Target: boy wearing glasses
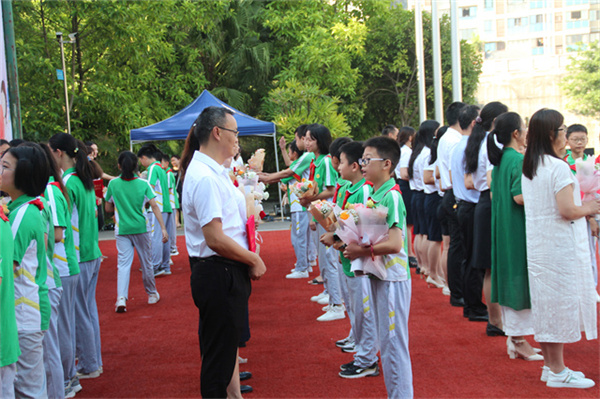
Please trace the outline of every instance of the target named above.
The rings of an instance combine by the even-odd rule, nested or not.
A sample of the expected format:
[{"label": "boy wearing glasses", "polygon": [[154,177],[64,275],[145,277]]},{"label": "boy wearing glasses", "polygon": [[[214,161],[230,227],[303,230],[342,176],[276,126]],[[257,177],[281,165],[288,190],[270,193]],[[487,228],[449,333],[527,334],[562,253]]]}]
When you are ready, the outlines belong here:
[{"label": "boy wearing glasses", "polygon": [[388,397],[413,398],[412,370],[408,344],[408,321],[411,297],[411,286],[408,262],[406,236],[404,232],[406,228],[406,212],[400,191],[392,176],[400,156],[400,149],[396,141],[387,137],[376,137],[368,140],[364,146],[363,158],[359,161],[366,179],[373,183],[373,192],[369,198],[377,206],[387,207],[388,240],[369,247],[362,247],[357,244],[348,244],[342,255],[348,259],[353,260],[357,258],[381,256],[388,274],[384,281],[373,277],[369,279],[371,287],[381,356],[382,366]]},{"label": "boy wearing glasses", "polygon": [[564,159],[569,165],[573,173],[576,174],[576,166],[575,164],[577,159],[582,158],[585,162],[589,156],[584,152],[588,142],[588,134],[587,129],[584,125],[574,124],[567,128],[566,138],[570,149]]}]

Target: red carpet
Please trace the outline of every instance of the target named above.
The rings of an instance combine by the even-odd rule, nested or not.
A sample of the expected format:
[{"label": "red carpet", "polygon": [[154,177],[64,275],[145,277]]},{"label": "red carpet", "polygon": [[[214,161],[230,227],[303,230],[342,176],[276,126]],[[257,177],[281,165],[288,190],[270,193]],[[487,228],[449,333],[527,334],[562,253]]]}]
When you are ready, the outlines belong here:
[{"label": "red carpet", "polygon": [[[157,305],[149,305],[142,285],[137,258],[133,266],[129,300],[126,314],[114,314],[116,295],[116,250],[114,241],[103,241],[100,245],[107,258],[102,265],[97,295],[102,335],[104,372],[100,378],[82,381],[83,389],[76,397],[85,398],[199,397],[200,358],[197,339],[197,311],[192,302],[189,285],[189,266],[185,252],[184,237],[179,237],[180,255],[174,258],[173,275],[157,278],[157,286],[162,298]],[[351,380],[338,378],[339,365],[353,358],[334,347],[334,341],[347,335],[349,328],[348,320],[320,323],[315,320],[321,313],[320,306],[309,301],[309,297],[320,292],[320,287],[307,285],[306,280],[287,280],[283,277],[293,265],[294,257],[287,232],[265,232],[262,253],[268,268],[266,276],[254,285],[250,301],[251,339],[240,355],[250,361],[240,369],[250,371],[255,375],[248,382],[255,390],[245,398],[332,397],[386,397],[383,376]],[[469,322],[462,318],[462,308],[452,308],[439,289],[429,289],[423,280],[414,275],[410,330],[410,346],[413,365],[415,397],[503,398],[562,397],[599,398],[599,386],[586,390],[548,388],[539,381],[541,363],[509,359],[506,353],[505,338],[485,336],[485,323]],[[566,346],[565,355],[568,367],[581,371],[598,383],[600,379],[598,341],[582,341]]]}]

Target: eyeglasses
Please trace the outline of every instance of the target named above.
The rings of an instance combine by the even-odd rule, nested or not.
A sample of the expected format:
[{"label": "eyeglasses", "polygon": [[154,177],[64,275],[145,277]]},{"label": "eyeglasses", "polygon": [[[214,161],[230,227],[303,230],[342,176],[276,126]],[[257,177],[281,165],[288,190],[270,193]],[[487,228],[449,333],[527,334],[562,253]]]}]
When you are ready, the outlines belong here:
[{"label": "eyeglasses", "polygon": [[559,132],[568,130],[567,129],[567,128],[563,126],[563,127],[558,128],[557,131]]},{"label": "eyeglasses", "polygon": [[572,138],[572,137],[567,140],[577,143],[583,143],[587,142],[587,138],[586,137],[582,138]]},{"label": "eyeglasses", "polygon": [[7,170],[13,171],[15,170],[14,168],[10,168],[6,166],[3,164],[1,165],[0,166],[0,175],[2,175],[6,169]]},{"label": "eyeglasses", "polygon": [[234,130],[230,129],[224,127],[216,126],[217,128],[229,131],[235,134],[236,138],[238,136],[239,132],[238,130]]},{"label": "eyeglasses", "polygon": [[371,161],[384,161],[388,159],[382,158],[360,158],[358,161],[359,165],[361,166],[365,166],[369,165]]}]

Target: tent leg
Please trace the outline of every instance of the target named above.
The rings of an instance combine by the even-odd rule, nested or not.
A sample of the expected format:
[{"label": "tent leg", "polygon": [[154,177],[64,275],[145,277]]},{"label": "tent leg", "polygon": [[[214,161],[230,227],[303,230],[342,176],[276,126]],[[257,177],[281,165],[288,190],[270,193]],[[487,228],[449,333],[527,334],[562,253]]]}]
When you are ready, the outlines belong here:
[{"label": "tent leg", "polygon": [[131,139],[130,142],[130,151],[133,152],[133,145]]},{"label": "tent leg", "polygon": [[[277,143],[276,132],[274,132],[273,135],[274,147],[276,162],[276,171],[279,172],[278,154],[277,147]],[[278,194],[280,207],[281,221],[284,221],[284,216],[282,202],[281,191],[278,186]]]}]

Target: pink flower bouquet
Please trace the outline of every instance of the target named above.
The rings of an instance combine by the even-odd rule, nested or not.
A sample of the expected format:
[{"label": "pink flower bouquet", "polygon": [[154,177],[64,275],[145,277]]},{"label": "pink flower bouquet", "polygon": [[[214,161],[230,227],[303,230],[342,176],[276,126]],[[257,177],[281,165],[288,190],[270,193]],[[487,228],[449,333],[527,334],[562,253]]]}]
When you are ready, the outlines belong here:
[{"label": "pink flower bouquet", "polygon": [[336,223],[337,219],[334,213],[334,209],[335,205],[329,202],[321,200],[319,200],[311,203],[311,204],[308,210],[314,218],[325,230],[329,231]]},{"label": "pink flower bouquet", "polygon": [[596,194],[600,188],[600,165],[595,165],[591,156],[585,161],[578,159],[576,161],[576,166],[577,172],[576,176],[579,183],[583,201],[589,201],[594,199]]}]

